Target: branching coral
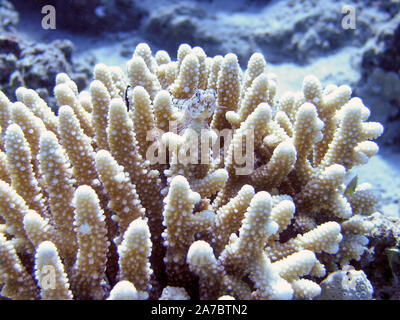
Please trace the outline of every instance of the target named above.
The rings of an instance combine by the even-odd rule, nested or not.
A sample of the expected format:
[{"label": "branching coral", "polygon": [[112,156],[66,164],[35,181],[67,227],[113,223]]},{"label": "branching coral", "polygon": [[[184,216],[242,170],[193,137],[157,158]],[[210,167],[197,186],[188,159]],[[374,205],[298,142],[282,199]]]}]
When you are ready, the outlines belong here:
[{"label": "branching coral", "polygon": [[[124,74],[121,68],[97,64],[89,91],[78,92],[76,84],[65,74],[58,74],[54,91],[59,109],[57,117],[33,90],[19,87],[16,93],[18,101],[12,102],[0,91],[0,270],[1,296],[15,299],[266,299],[311,299],[319,297],[342,297],[329,279],[321,282],[324,277],[346,267],[363,254],[371,226],[356,215],[372,213],[378,200],[370,185],[361,185],[348,192],[344,184],[346,173],[355,166],[366,163],[379,150],[373,140],[384,132],[380,123],[367,122],[369,111],[358,98],[352,98],[349,86],[323,85],[312,75],[306,77],[299,92],[289,92],[276,98],[277,77],[268,72],[265,59],[259,52],[252,55],[244,74],[234,53],[209,58],[200,47],[180,46],[176,62],[164,51],[158,51],[154,57],[149,46],[142,43],[137,46]],[[370,294],[361,293],[360,298],[371,298]]]}]

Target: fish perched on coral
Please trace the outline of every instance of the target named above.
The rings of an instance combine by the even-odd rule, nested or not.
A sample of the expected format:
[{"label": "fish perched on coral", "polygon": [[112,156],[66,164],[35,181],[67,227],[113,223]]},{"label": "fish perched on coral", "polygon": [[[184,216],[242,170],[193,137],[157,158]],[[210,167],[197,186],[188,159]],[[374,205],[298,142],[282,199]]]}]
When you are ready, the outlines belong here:
[{"label": "fish perched on coral", "polygon": [[234,53],[209,58],[200,47],[180,46],[174,62],[164,50],[153,55],[148,44],[140,43],[127,63],[126,73],[119,67],[96,64],[89,90],[80,92],[66,73],[57,74],[54,93],[58,106],[57,116],[34,90],[21,87],[16,90],[16,103],[0,92],[0,285],[2,297],[16,299],[310,299],[321,297],[345,297],[348,289],[352,297],[371,298],[373,290],[362,270],[352,272],[359,275],[355,286],[343,286],[352,281],[324,282],[332,273],[351,268],[351,262],[359,260],[366,247],[371,226],[363,217],[374,212],[379,198],[370,185],[362,184],[348,192],[345,183],[346,176],[354,166],[364,164],[379,151],[373,140],[384,132],[381,123],[367,122],[370,112],[359,98],[353,97],[349,86],[325,85],[312,75],[305,77],[301,90],[276,97],[278,78],[269,71],[263,54],[254,53],[243,73]]}]

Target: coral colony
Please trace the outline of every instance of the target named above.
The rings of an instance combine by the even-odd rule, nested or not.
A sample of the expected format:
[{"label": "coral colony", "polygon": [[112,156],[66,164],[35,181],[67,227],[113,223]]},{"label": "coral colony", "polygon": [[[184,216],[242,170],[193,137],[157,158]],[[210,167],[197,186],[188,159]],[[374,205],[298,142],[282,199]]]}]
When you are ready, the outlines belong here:
[{"label": "coral colony", "polygon": [[373,290],[364,272],[350,267],[351,260],[359,260],[366,247],[372,225],[362,217],[374,212],[379,198],[368,183],[348,189],[345,180],[354,166],[364,164],[379,151],[377,144],[371,141],[384,133],[381,123],[367,122],[370,112],[346,85],[322,85],[314,75],[305,76],[300,92],[288,92],[277,99],[276,94],[278,79],[268,71],[265,59],[259,52],[252,55],[244,72],[240,69],[236,54],[208,57],[201,48],[182,44],[174,62],[165,51],[152,52],[147,44],[141,43],[136,48],[124,71],[119,67],[96,64],[89,90],[78,92],[77,85],[64,73],[56,75],[54,93],[59,108],[57,116],[34,90],[21,87],[16,90],[17,102],[12,102],[0,91],[0,270],[1,296],[14,299],[338,299],[344,296],[354,299],[371,299]]}]

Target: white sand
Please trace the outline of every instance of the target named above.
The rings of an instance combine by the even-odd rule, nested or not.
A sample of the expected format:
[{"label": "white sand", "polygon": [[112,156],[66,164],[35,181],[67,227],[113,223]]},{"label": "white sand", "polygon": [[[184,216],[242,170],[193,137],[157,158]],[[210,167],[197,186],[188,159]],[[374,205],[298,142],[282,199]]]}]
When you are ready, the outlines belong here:
[{"label": "white sand", "polygon": [[365,165],[355,169],[359,177],[359,183],[368,182],[372,184],[378,190],[382,192],[382,200],[380,204],[379,211],[386,215],[400,217],[400,152],[395,152],[389,149],[382,149],[379,154],[369,160],[370,161]]}]

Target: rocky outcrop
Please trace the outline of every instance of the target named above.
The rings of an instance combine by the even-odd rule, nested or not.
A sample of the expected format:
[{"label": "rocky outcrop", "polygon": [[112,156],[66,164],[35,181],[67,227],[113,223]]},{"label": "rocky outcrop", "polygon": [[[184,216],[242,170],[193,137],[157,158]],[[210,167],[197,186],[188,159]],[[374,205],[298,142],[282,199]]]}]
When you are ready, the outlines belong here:
[{"label": "rocky outcrop", "polygon": [[67,72],[82,90],[86,87],[90,78],[90,68],[94,61],[90,61],[90,58],[85,61],[75,62],[72,57],[74,49],[72,42],[68,40],[58,40],[54,41],[49,44],[29,42],[20,38],[14,34],[5,34],[0,37],[0,83],[2,90],[10,97],[14,97],[15,90],[21,86],[28,86],[35,89],[45,100],[54,94],[52,92],[56,75],[61,72]]},{"label": "rocky outcrop", "polygon": [[19,15],[12,4],[12,3],[6,0],[0,0],[0,32],[4,32],[8,31],[18,23],[19,19]]},{"label": "rocky outcrop", "polygon": [[370,40],[362,51],[361,74],[361,78],[357,86],[356,93],[363,98],[366,104],[373,107],[376,120],[384,123],[386,128],[385,135],[381,138],[385,144],[400,144],[400,137],[398,134],[398,128],[400,125],[400,30],[400,13],[382,26],[376,36]]}]

